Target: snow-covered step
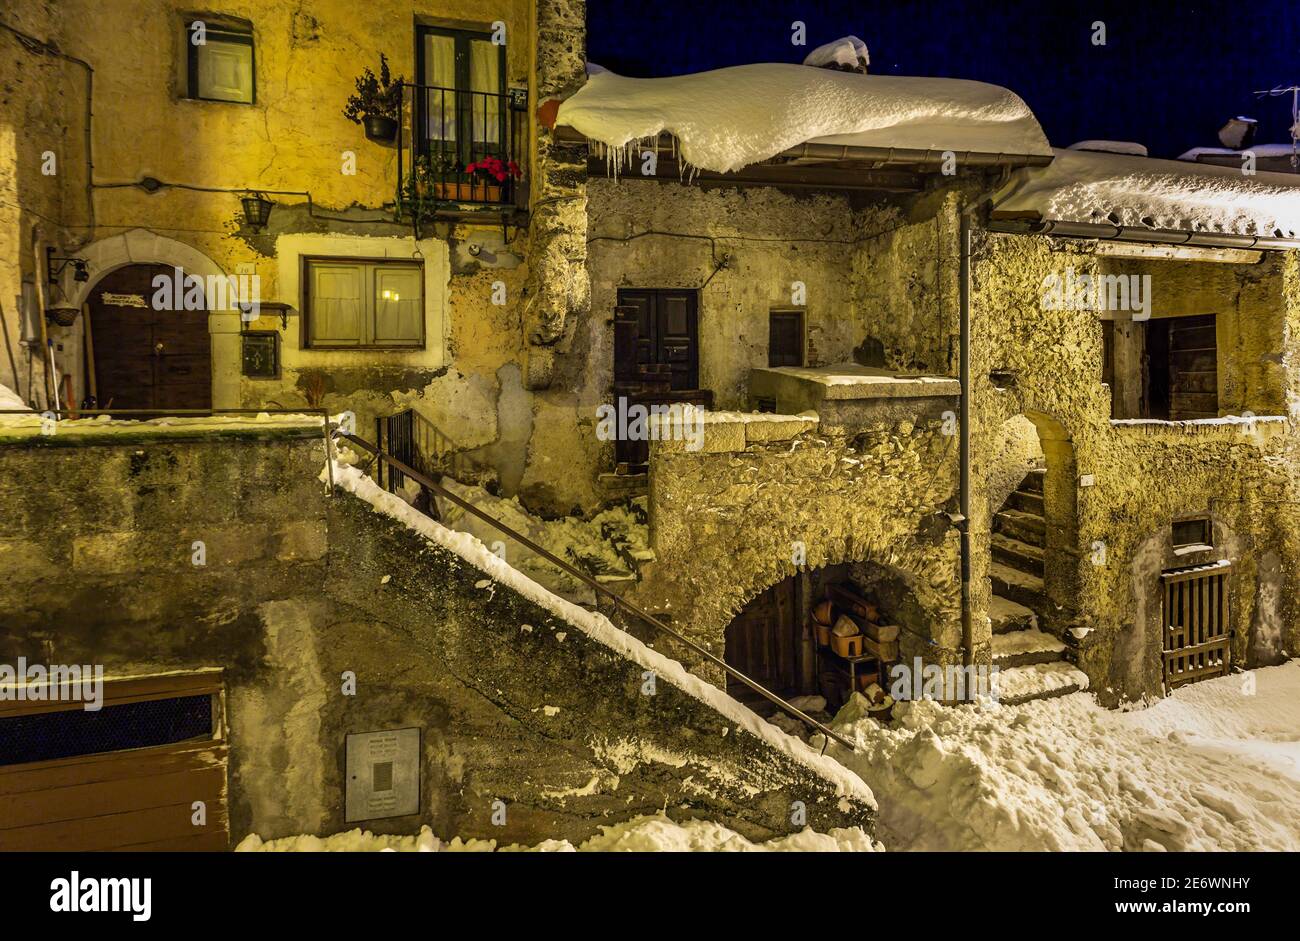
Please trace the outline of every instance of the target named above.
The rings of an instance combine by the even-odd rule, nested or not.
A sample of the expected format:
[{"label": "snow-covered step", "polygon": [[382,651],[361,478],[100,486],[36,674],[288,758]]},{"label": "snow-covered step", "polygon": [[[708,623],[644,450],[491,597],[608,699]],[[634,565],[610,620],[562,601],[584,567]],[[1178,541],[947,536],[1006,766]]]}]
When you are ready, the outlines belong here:
[{"label": "snow-covered step", "polygon": [[1037,617],[1033,610],[1008,598],[995,594],[991,596],[988,608],[988,614],[992,624],[992,633],[996,635],[1027,630],[1037,626]]},{"label": "snow-covered step", "polygon": [[1045,520],[1040,516],[1013,509],[1004,509],[995,515],[994,528],[995,532],[1040,548],[1045,545]]},{"label": "snow-covered step", "polygon": [[1042,578],[1019,570],[995,559],[990,564],[989,573],[994,593],[1028,607],[1042,616],[1047,610],[1046,595]]},{"label": "snow-covered step", "polygon": [[1038,516],[1044,516],[1044,510],[1043,497],[1041,493],[1035,493],[1018,490],[1010,495],[1007,501],[1007,507]]},{"label": "snow-covered step", "polygon": [[993,558],[1010,566],[1031,574],[1042,577],[1044,569],[1044,550],[1040,547],[1023,542],[999,532],[994,532],[991,539]]},{"label": "snow-covered step", "polygon": [[1035,700],[1054,698],[1086,689],[1088,685],[1088,677],[1071,664],[1063,662],[1053,662],[1001,669],[993,675],[998,702],[1005,705],[1016,705]]},{"label": "snow-covered step", "polygon": [[996,635],[992,638],[992,655],[993,663],[1002,669],[1061,661],[1066,648],[1064,643],[1052,636],[1035,628]]}]

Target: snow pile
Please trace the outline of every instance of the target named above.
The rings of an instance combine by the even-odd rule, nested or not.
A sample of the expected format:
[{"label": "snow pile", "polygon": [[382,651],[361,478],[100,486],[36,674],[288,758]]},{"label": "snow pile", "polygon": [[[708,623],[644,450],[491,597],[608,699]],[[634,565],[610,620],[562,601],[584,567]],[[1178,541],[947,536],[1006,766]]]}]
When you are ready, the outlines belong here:
[{"label": "snow pile", "polygon": [[1136,142],[1093,139],[1073,143],[1068,149],[1078,151],[1102,152],[1144,157],[1149,156],[1146,146]]},{"label": "snow pile", "polygon": [[1051,151],[1037,120],[1022,100],[1006,88],[959,79],[864,75],[766,62],[673,77],[645,79],[623,77],[603,69],[590,74],[585,86],[560,105],[556,123],[570,126],[609,149],[608,155],[618,168],[633,154],[635,143],[655,140],[661,131],[669,131],[679,141],[681,158],[689,165],[717,172],[733,171],[772,157],[803,142],[945,151],[1048,155]]},{"label": "snow pile", "polygon": [[695,819],[678,823],[661,814],[654,816],[642,816],[625,823],[601,827],[601,833],[576,847],[566,840],[549,840],[532,847],[515,844],[499,847],[496,840],[455,839],[443,844],[426,825],[415,837],[376,834],[358,829],[328,837],[294,836],[264,842],[256,835],[247,836],[236,848],[237,852],[542,852],[781,852],[801,851],[822,852],[869,852],[883,849],[860,829],[832,829],[827,835],[806,828],[802,832],[756,844],[718,823]]},{"label": "snow pile", "polygon": [[870,63],[869,52],[864,41],[853,35],[849,35],[818,47],[808,54],[803,61],[804,66],[823,67],[834,66],[850,70],[861,68],[865,69]]},{"label": "snow pile", "polygon": [[1224,147],[1196,147],[1190,149],[1179,156],[1177,160],[1196,162],[1200,155],[1231,155],[1239,157],[1246,153],[1252,153],[1258,158],[1292,157],[1297,152],[1294,143],[1276,143],[1274,144],[1259,144],[1243,149],[1236,149]]},{"label": "snow pile", "polygon": [[[721,714],[738,728],[747,731],[828,781],[842,797],[851,796],[873,809],[876,805],[871,791],[858,776],[833,759],[814,751],[806,743],[779,730],[718,688],[689,673],[681,663],[656,652],[597,612],[589,611],[563,599],[504,562],[476,537],[445,527],[382,488],[357,468],[335,461],[332,470],[334,485],[348,492],[432,542],[457,555],[490,577],[482,583],[491,591],[499,584],[521,595],[614,652],[655,673],[658,681],[672,685]],[[327,467],[321,473],[322,482],[328,480],[331,468]]]},{"label": "snow pile", "polygon": [[[445,476],[440,483],[452,493],[540,545],[555,555],[598,578],[634,575],[606,535],[606,531],[618,537],[631,553],[649,554],[648,527],[637,520],[630,508],[619,506],[604,510],[587,521],[577,516],[546,521],[530,514],[516,499],[493,496],[481,487],[465,485]],[[445,498],[436,498],[441,522],[452,529],[471,534],[489,546],[501,542],[507,562],[550,590],[570,599],[579,598],[587,599],[592,590],[521,544],[502,535],[499,530]]]},{"label": "snow pile", "polygon": [[830,751],[863,776],[881,798],[878,834],[889,849],[932,850],[1300,850],[1300,660],[1281,665],[1186,686],[1148,708],[1124,712],[1106,710],[1084,693],[1012,707],[945,707],[929,701],[896,706],[897,722],[889,730],[847,712],[835,725],[859,746],[854,755],[833,744]]},{"label": "snow pile", "polygon": [[1048,167],[1019,169],[995,201],[998,214],[1036,214],[1044,220],[1121,225],[1142,228],[1288,238],[1300,237],[1300,177],[1290,174],[1261,172],[1249,177],[1235,168],[1075,150],[1057,150],[1055,159]]},{"label": "snow pile", "polygon": [[145,435],[193,434],[205,432],[216,434],[310,426],[321,427],[323,420],[321,416],[301,413],[273,413],[218,414],[203,416],[171,416],[145,420],[118,418],[105,414],[74,419],[65,417],[48,427],[42,412],[30,411],[26,414],[0,415],[0,425],[9,437],[35,436],[53,433],[61,436],[98,437],[120,434]]},{"label": "snow pile", "polygon": [[0,384],[0,409],[27,409],[30,407],[19,396],[5,385]]}]

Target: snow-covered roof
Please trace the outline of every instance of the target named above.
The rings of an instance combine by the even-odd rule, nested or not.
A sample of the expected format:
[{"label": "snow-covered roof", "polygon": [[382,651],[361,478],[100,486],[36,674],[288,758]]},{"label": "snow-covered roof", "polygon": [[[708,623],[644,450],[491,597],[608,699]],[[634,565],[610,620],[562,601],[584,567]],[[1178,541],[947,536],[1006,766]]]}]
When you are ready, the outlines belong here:
[{"label": "snow-covered roof", "polygon": [[1248,152],[1255,154],[1257,158],[1291,157],[1295,151],[1294,144],[1289,143],[1259,144],[1243,149],[1235,149],[1224,147],[1193,147],[1176,158],[1181,161],[1197,161],[1201,155],[1241,156]]},{"label": "snow-covered roof", "polygon": [[556,124],[567,125],[620,154],[626,146],[669,132],[678,139],[681,158],[694,167],[715,172],[733,171],[770,158],[800,144],[809,143],[1014,155],[1050,156],[1050,145],[1032,112],[1016,94],[998,86],[958,79],[865,75],[799,65],[766,63],[751,64],[667,78],[627,78],[596,67],[585,86],[559,106]]},{"label": "snow-covered roof", "polygon": [[1016,170],[1005,188],[994,198],[997,216],[1178,231],[1292,239],[1300,237],[1300,175],[1262,172],[1247,176],[1236,168],[1086,151],[1055,150],[1056,158],[1049,166]]},{"label": "snow-covered roof", "polygon": [[1116,153],[1145,157],[1149,155],[1146,146],[1136,142],[1099,139],[1089,139],[1073,143],[1068,149],[1075,150]]}]

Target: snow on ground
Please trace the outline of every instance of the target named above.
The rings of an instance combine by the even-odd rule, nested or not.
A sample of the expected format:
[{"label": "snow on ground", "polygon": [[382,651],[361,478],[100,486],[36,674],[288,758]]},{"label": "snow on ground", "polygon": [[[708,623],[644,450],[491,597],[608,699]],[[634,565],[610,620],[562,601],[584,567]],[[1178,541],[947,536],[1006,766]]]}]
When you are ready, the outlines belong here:
[{"label": "snow on ground", "polygon": [[673,77],[643,79],[624,77],[596,67],[583,87],[560,105],[556,123],[574,127],[588,138],[608,147],[616,167],[623,165],[626,147],[668,131],[678,139],[681,157],[692,166],[718,172],[734,171],[808,141],[847,145],[891,147],[941,151],[1047,155],[1051,152],[1043,131],[1027,105],[1014,93],[998,86],[968,80],[857,74],[790,64],[759,63]]},{"label": "snow on ground", "polygon": [[757,844],[719,824],[703,820],[693,820],[677,823],[662,815],[640,817],[625,823],[602,827],[600,834],[577,846],[565,840],[549,840],[534,846],[511,845],[499,846],[496,840],[481,839],[440,841],[426,825],[416,836],[396,836],[376,834],[358,829],[323,838],[312,836],[295,836],[263,842],[256,834],[246,838],[236,847],[236,852],[376,852],[380,851],[417,852],[685,852],[781,852],[802,851],[825,852],[867,852],[882,849],[860,829],[832,829],[827,835],[806,829],[798,833]]},{"label": "snow on ground", "polygon": [[1046,167],[1017,170],[995,201],[999,213],[1036,213],[1046,220],[1124,225],[1134,227],[1293,238],[1300,235],[1300,178],[1292,174],[1261,172],[1249,177],[1236,168],[1058,148],[1054,161]]},{"label": "snow on ground", "polygon": [[1087,692],[1015,707],[945,707],[929,702],[899,704],[894,728],[883,728],[845,708],[834,727],[859,745],[855,754],[833,744],[829,751],[869,782],[881,805],[876,836],[891,850],[1300,850],[1300,661],[1185,686],[1147,708],[1119,711],[1103,709]]}]

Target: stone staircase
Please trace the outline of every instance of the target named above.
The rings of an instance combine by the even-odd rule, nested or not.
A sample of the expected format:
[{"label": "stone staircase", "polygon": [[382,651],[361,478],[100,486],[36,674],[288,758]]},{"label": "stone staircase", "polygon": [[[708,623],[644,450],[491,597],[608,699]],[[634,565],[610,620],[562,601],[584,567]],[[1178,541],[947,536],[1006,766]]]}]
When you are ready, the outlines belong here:
[{"label": "stone staircase", "polygon": [[1009,705],[1061,696],[1087,688],[1087,677],[1065,659],[1066,644],[1039,629],[1040,619],[1050,610],[1044,586],[1044,550],[1046,539],[1043,500],[1044,469],[1030,471],[994,519],[990,573],[993,590],[989,611],[993,631],[992,648],[993,663],[998,669],[999,702]]}]

